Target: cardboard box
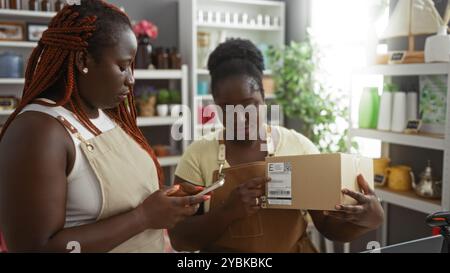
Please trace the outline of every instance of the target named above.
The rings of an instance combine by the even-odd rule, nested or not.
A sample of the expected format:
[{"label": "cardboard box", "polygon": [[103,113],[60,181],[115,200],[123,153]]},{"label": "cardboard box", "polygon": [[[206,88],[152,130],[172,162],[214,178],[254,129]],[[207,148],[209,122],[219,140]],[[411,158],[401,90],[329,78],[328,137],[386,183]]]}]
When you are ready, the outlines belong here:
[{"label": "cardboard box", "polygon": [[371,159],[349,154],[319,154],[315,155],[286,156],[278,157],[270,157],[266,158],[267,167],[265,174],[273,180],[267,184],[264,204],[267,208],[290,209],[321,210],[335,210],[336,204],[354,204],[358,203],[354,199],[342,194],[341,190],[345,188],[356,191],[360,191],[357,181],[357,175],[362,174],[371,187],[374,188],[373,177],[373,160]]}]

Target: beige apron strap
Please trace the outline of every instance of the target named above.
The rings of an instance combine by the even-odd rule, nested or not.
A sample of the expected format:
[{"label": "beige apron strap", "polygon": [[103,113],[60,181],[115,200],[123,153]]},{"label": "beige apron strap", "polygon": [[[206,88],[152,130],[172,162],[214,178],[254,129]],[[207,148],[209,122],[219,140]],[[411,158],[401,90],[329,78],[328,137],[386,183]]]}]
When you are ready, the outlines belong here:
[{"label": "beige apron strap", "polygon": [[82,136],[79,132],[68,120],[63,117],[59,115],[55,118],[72,134],[81,142],[86,145],[87,149],[90,151],[94,150],[94,146],[85,139]]},{"label": "beige apron strap", "polygon": [[[219,144],[218,159],[217,159],[219,167],[218,173],[219,175],[219,179],[224,177],[223,169],[226,161],[226,148],[224,139],[219,139]],[[274,146],[272,134],[272,129],[271,125],[267,125],[266,128],[266,143],[267,147],[268,157],[270,157],[274,155]]]}]

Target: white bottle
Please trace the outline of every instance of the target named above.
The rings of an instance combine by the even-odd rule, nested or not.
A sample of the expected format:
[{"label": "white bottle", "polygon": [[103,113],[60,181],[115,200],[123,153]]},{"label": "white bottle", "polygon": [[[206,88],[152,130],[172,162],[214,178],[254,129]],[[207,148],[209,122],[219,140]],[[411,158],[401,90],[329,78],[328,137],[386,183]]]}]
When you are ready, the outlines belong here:
[{"label": "white bottle", "polygon": [[233,15],[233,19],[232,23],[235,25],[238,25],[239,23],[239,15],[238,13],[234,13]]},{"label": "white bottle", "polygon": [[263,16],[260,14],[258,14],[257,17],[257,25],[259,26],[263,26]]},{"label": "white bottle", "polygon": [[203,10],[198,10],[198,14],[197,19],[198,24],[203,24],[204,22],[204,14]]},{"label": "white bottle", "polygon": [[412,91],[407,93],[407,119],[410,120],[416,120],[417,118],[417,111],[418,97],[417,92]]},{"label": "white bottle", "polygon": [[264,25],[267,27],[269,27],[271,23],[271,16],[269,15],[265,15],[264,18]]},{"label": "white bottle", "polygon": [[400,133],[404,131],[406,128],[407,120],[406,97],[406,93],[404,92],[394,92],[393,101],[392,120],[391,127],[391,131]]},{"label": "white bottle", "polygon": [[229,24],[230,24],[231,19],[230,21],[231,16],[229,12],[226,12],[225,15],[225,19],[224,23],[228,25]]},{"label": "white bottle", "polygon": [[213,23],[213,13],[212,11],[208,11],[207,14],[207,23],[209,24]]},{"label": "white bottle", "polygon": [[388,131],[391,129],[392,113],[392,93],[387,91],[384,91],[381,97],[380,107],[378,120],[378,124],[377,129],[379,130]]},{"label": "white bottle", "polygon": [[247,13],[243,13],[242,18],[242,23],[243,25],[247,25],[249,23],[248,20],[248,14]]},{"label": "white bottle", "polygon": [[447,26],[441,26],[438,31],[437,35],[431,36],[426,39],[425,48],[425,62],[429,63],[432,62],[450,62],[450,37],[447,33]]},{"label": "white bottle", "polygon": [[215,23],[220,24],[222,23],[222,15],[220,11],[216,11],[215,16]]}]

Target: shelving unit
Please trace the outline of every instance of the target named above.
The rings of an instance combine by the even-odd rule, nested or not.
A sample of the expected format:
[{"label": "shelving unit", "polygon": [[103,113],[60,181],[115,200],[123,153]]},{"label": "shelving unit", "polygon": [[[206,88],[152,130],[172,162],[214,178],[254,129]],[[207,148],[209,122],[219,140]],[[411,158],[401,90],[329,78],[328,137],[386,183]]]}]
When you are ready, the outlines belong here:
[{"label": "shelving unit", "polygon": [[18,41],[0,41],[0,48],[31,48],[31,49],[36,47],[37,45],[37,43],[36,42]]},{"label": "shelving unit", "polygon": [[[135,79],[139,81],[158,80],[179,81],[181,88],[182,105],[188,105],[188,68],[184,64],[180,70],[134,70]],[[189,117],[171,117],[173,116],[161,117],[156,116],[154,117],[137,117],[137,123],[139,127],[143,127],[164,126],[170,129],[172,125],[179,124],[186,128],[191,125]],[[172,168],[171,172],[173,173],[173,167],[176,166],[181,156],[177,155],[178,156],[161,157],[159,158],[161,166],[166,167],[170,167]],[[184,136],[182,142],[182,148],[181,153],[185,150],[188,144],[189,137],[187,134],[188,130],[184,130]]]},{"label": "shelving unit", "polygon": [[414,208],[414,210],[428,214],[436,212],[442,209],[441,201],[437,200],[426,199],[418,196],[413,192],[401,192],[393,191],[387,188],[376,188],[375,190],[377,195],[383,202],[387,202],[396,205],[409,209]]},{"label": "shelving unit", "polygon": [[423,134],[405,134],[386,131],[382,131],[370,129],[351,129],[349,134],[353,137],[360,137],[373,139],[380,140],[387,143],[404,145],[425,148],[439,150],[445,150],[445,138],[439,135]]},{"label": "shelving unit", "polygon": [[20,10],[4,9],[0,9],[0,16],[3,17],[18,19],[33,19],[37,18],[42,19],[46,19],[44,18],[51,19],[57,13],[53,12],[46,12],[38,11]]},{"label": "shelving unit", "polygon": [[[376,192],[385,204],[391,204],[412,210],[428,214],[442,210],[450,210],[450,118],[447,118],[445,135],[436,135],[423,133],[413,134],[396,133],[387,131],[382,131],[374,129],[366,129],[350,128],[349,133],[350,140],[357,137],[380,140],[382,143],[382,156],[389,157],[389,144],[395,144],[441,151],[443,152],[442,180],[443,181],[442,200],[430,200],[417,196],[413,191],[407,192],[397,192],[385,187],[381,188],[376,188]],[[447,94],[450,94],[450,83],[448,75],[450,74],[450,65],[447,63],[433,63],[431,64],[410,64],[388,65],[377,65],[354,71],[354,76],[373,75],[377,75],[387,77],[396,77],[428,75],[447,75]],[[387,223],[384,223],[382,230],[383,245],[387,239]],[[450,117],[450,95],[447,95],[447,117]],[[350,104],[350,125],[352,125],[352,101]],[[387,220],[388,206],[384,205]]]},{"label": "shelving unit", "polygon": [[25,80],[24,78],[0,78],[0,85],[20,85],[24,84]]},{"label": "shelving unit", "polygon": [[[190,74],[190,85],[191,103],[193,115],[193,121],[192,119],[194,139],[203,136],[202,125],[198,123],[199,118],[198,109],[214,102],[211,95],[198,95],[197,90],[198,83],[202,81],[210,83],[209,71],[205,67],[201,67],[197,58],[198,54],[197,39],[198,32],[210,32],[212,43],[211,49],[215,48],[224,38],[240,38],[249,39],[257,45],[262,44],[273,46],[280,46],[284,44],[285,40],[285,3],[276,1],[221,0],[179,0],[179,10],[184,12],[179,12],[179,30],[180,52],[188,64],[191,69]],[[246,24],[232,24],[205,22],[198,22],[197,18],[199,10],[225,13],[228,12],[231,14],[236,13],[242,14],[247,13],[249,18],[256,18],[258,14],[279,18],[279,25],[262,26]],[[270,76],[272,72],[268,70],[263,75]],[[269,95],[265,99],[273,99],[274,95]]]},{"label": "shelving unit", "polygon": [[[56,13],[54,12],[46,12],[23,10],[0,9],[0,21],[9,21],[22,22],[25,28],[26,22],[30,22],[42,24],[47,24]],[[28,58],[32,50],[37,46],[37,42],[23,41],[0,41],[0,53],[7,51],[12,51],[21,55],[23,59],[24,68],[23,70],[25,71]],[[25,80],[24,78],[0,78],[0,96],[14,96],[18,98],[21,96],[22,91]],[[3,123],[9,115],[14,111],[12,109],[7,111],[0,111],[0,119]]]}]

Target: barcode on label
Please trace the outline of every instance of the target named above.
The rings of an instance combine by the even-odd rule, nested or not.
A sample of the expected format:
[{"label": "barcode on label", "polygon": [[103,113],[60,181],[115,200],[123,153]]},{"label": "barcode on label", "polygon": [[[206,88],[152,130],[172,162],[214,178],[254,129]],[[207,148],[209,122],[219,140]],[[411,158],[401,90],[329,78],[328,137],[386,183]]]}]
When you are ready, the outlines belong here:
[{"label": "barcode on label", "polygon": [[270,193],[269,194],[273,196],[274,195],[290,195],[291,193],[291,191],[289,190],[272,190],[268,192]]}]

